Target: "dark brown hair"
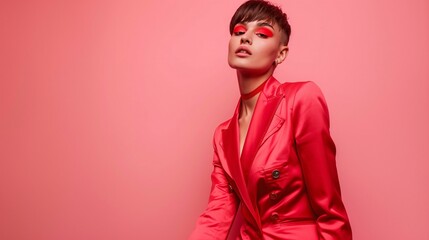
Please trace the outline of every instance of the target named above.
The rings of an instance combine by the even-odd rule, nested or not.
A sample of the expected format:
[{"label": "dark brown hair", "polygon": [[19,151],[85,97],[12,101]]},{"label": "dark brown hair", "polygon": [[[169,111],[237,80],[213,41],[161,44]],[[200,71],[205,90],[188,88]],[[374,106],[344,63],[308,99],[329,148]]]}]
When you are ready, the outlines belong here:
[{"label": "dark brown hair", "polygon": [[291,28],[287,20],[287,15],[282,11],[280,7],[276,6],[269,2],[264,0],[249,0],[241,5],[236,11],[231,19],[229,28],[230,34],[232,34],[234,26],[239,23],[243,23],[247,22],[263,20],[273,23],[277,24],[281,30],[285,35],[286,38],[283,44],[287,45],[288,44],[291,32]]}]

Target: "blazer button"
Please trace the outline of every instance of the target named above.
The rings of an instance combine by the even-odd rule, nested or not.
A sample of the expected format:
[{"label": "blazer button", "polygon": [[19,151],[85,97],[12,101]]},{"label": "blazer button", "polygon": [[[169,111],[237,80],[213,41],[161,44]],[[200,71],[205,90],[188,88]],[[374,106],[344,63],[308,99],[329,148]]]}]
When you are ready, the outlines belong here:
[{"label": "blazer button", "polygon": [[272,174],[273,179],[278,179],[280,176],[280,171],[276,169],[276,170],[273,171]]},{"label": "blazer button", "polygon": [[276,200],[278,196],[277,193],[273,192],[272,191],[269,195],[269,198],[272,200]]},{"label": "blazer button", "polygon": [[277,212],[273,212],[271,215],[271,218],[273,221],[277,221],[279,218],[279,216]]}]

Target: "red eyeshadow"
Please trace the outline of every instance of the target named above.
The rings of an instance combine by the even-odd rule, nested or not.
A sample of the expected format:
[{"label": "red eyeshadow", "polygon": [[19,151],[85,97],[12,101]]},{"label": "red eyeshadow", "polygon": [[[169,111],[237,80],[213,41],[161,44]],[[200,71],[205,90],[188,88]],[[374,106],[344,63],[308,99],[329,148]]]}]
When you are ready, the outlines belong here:
[{"label": "red eyeshadow", "polygon": [[236,33],[241,32],[245,32],[247,30],[244,26],[240,25],[236,25],[238,26],[235,26],[233,32]]},{"label": "red eyeshadow", "polygon": [[255,32],[260,33],[266,35],[267,37],[271,37],[273,36],[273,32],[267,28],[263,27],[261,28],[260,28]]}]

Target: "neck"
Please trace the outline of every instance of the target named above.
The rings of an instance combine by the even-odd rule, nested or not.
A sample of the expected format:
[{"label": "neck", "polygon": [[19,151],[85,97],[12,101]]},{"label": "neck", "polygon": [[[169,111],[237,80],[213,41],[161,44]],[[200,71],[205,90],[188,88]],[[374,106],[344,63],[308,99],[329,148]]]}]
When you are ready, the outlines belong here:
[{"label": "neck", "polygon": [[[248,75],[243,73],[239,71],[237,71],[237,76],[239,85],[240,93],[242,94],[246,94],[250,92],[251,92],[258,87],[272,75],[273,71],[269,71],[261,75]],[[252,116],[258,98],[260,94],[261,93],[259,93],[254,96],[248,99],[242,99],[241,101],[241,105],[240,118],[247,118]]]}]

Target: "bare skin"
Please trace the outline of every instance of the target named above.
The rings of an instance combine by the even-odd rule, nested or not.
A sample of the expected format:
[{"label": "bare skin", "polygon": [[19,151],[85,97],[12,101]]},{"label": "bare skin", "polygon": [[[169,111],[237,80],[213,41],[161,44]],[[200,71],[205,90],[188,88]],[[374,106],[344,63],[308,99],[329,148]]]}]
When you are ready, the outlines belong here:
[{"label": "bare skin", "polygon": [[[277,65],[284,61],[288,51],[288,47],[282,43],[283,35],[276,24],[270,24],[263,21],[252,21],[254,22],[240,23],[243,27],[234,32],[230,39],[229,48],[229,55],[228,57],[229,65],[237,71],[237,77],[241,94],[249,93],[258,87],[272,75]],[[249,99],[242,100],[238,119],[239,125],[239,156],[241,156],[247,134],[255,107],[260,93]],[[273,33],[271,36],[264,35],[261,31],[261,27]],[[248,54],[241,53],[237,53],[240,48],[244,48]]]},{"label": "bare skin", "polygon": [[[239,115],[239,129],[240,135],[239,133],[240,138],[239,142],[240,146],[240,158],[242,152],[250,123],[258,97],[259,97],[260,93],[247,100],[242,100],[241,109]],[[252,76],[244,75],[239,71],[237,71],[237,74],[240,91],[242,94],[248,93],[255,89],[263,83],[271,75],[274,70],[274,66],[266,73],[262,75],[258,76]]]}]

